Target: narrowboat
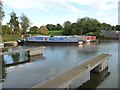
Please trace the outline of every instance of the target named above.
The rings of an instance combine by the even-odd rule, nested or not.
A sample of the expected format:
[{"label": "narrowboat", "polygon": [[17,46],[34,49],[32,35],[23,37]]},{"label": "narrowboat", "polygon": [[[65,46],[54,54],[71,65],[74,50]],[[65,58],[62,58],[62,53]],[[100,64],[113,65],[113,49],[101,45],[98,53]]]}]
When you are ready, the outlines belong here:
[{"label": "narrowboat", "polygon": [[33,43],[48,44],[54,44],[52,45],[59,44],[67,44],[65,45],[69,44],[67,45],[74,44],[79,44],[87,42],[91,42],[96,41],[96,36],[31,36],[26,38],[27,43]]}]

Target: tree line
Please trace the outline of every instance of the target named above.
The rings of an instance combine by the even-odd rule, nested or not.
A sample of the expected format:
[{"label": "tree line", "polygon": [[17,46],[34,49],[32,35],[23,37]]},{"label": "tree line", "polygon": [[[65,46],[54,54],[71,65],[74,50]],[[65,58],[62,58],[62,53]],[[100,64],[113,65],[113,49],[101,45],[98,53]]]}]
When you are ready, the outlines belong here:
[{"label": "tree line", "polygon": [[97,20],[92,18],[86,17],[85,18],[81,18],[80,20],[80,18],[74,23],[72,23],[69,21],[64,22],[64,27],[63,34],[66,35],[94,35],[99,36],[101,34],[101,30],[112,30],[110,31],[115,30],[120,31],[120,25],[112,26],[109,24],[105,23],[101,23]]},{"label": "tree line", "polygon": [[45,26],[49,29],[48,30],[52,31],[53,30],[63,30],[63,29],[62,25],[58,24],[56,25],[52,24],[48,24]]},{"label": "tree line", "polygon": [[[16,13],[15,12],[11,12],[10,14],[10,18],[9,22],[5,25],[2,25],[2,34],[25,34],[28,28],[30,27],[31,23],[28,17],[22,13],[20,17],[17,17]],[[19,20],[20,18],[20,22]]]},{"label": "tree line", "polygon": [[20,17],[17,17],[16,13],[15,12],[11,12],[13,13],[10,13],[10,19],[9,23],[5,24],[7,25],[2,25],[2,30],[1,34],[21,34],[21,35],[29,33],[32,34],[48,34],[48,30],[45,26],[41,26],[39,29],[37,26],[30,27],[31,25],[31,23],[28,17],[22,13]]}]

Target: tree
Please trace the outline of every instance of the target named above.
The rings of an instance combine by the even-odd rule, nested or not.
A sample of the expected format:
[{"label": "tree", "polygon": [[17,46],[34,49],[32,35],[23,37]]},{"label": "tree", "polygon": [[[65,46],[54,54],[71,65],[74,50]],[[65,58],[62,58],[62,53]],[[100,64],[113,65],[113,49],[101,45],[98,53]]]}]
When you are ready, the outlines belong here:
[{"label": "tree", "polygon": [[0,26],[2,23],[2,21],[5,15],[3,8],[3,5],[1,0],[0,2]]},{"label": "tree", "polygon": [[112,30],[116,30],[116,27],[114,26],[112,26]]},{"label": "tree", "polygon": [[28,26],[29,28],[31,24],[29,18],[23,14],[22,14],[20,18],[21,20],[20,25],[21,23],[22,34],[25,34],[27,29],[28,29]]},{"label": "tree", "polygon": [[77,35],[78,34],[77,29],[77,24],[76,23],[72,23],[71,25],[72,31],[74,35],[76,34]]},{"label": "tree", "polygon": [[48,30],[46,26],[42,26],[38,29],[38,33],[41,34],[48,34]]},{"label": "tree", "polygon": [[57,24],[56,27],[57,30],[63,30],[63,27],[59,24]]},{"label": "tree", "polygon": [[116,25],[115,27],[117,31],[120,31],[120,25]]},{"label": "tree", "polygon": [[2,28],[1,28],[3,17],[4,19],[5,13],[4,15],[4,10],[2,9],[3,7],[2,1],[0,1],[0,35],[2,32]]},{"label": "tree", "polygon": [[76,28],[74,32],[76,35],[82,35],[83,34],[84,26],[85,28],[84,24],[83,20],[84,22],[84,20],[79,18],[76,23]]},{"label": "tree", "polygon": [[5,34],[10,34],[12,29],[7,25],[2,25],[2,33]]},{"label": "tree", "polygon": [[47,24],[46,26],[48,29],[49,30],[57,30],[57,29],[56,25],[51,24]]},{"label": "tree", "polygon": [[[72,23],[71,25],[71,22],[67,21],[64,23],[64,27],[63,34],[68,35],[94,35],[99,36],[100,34],[100,30],[112,30],[112,26],[110,24],[102,23],[101,23],[97,20],[92,18],[86,17],[81,19],[79,18],[76,23]],[[116,30],[119,30],[119,26],[117,26],[118,29]]]},{"label": "tree", "polygon": [[19,27],[18,16],[17,18],[16,13],[12,12],[10,15],[11,18],[9,24],[12,29],[12,33],[15,33],[13,34],[18,33],[19,33]]},{"label": "tree", "polygon": [[30,27],[30,34],[37,34],[38,32],[38,27],[36,26],[32,26],[34,27]]},{"label": "tree", "polygon": [[112,30],[112,26],[109,24],[105,23],[101,23],[101,30]]},{"label": "tree", "polygon": [[67,35],[71,35],[73,33],[71,27],[71,22],[70,21],[66,21],[65,23],[64,21],[64,27],[63,34]]},{"label": "tree", "polygon": [[46,26],[48,30],[52,30],[51,24],[47,24]]},{"label": "tree", "polygon": [[78,34],[82,34],[80,35],[86,34],[92,32],[90,33],[95,32],[99,33],[100,31],[100,22],[98,20],[86,17],[85,18],[79,19],[78,19],[77,23],[77,27],[78,31],[77,29]]}]

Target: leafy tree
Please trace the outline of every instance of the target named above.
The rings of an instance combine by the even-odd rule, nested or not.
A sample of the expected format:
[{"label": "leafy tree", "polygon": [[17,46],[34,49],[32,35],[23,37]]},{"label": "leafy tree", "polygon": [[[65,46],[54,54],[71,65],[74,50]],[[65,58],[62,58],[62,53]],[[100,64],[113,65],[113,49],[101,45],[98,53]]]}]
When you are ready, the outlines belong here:
[{"label": "leafy tree", "polygon": [[63,30],[63,27],[59,24],[57,24],[56,27],[57,30]]},{"label": "leafy tree", "polygon": [[48,30],[46,26],[42,26],[38,29],[38,33],[41,34],[48,34]]},{"label": "leafy tree", "polygon": [[32,26],[34,27],[30,27],[30,33],[33,34],[37,34],[38,32],[38,27],[36,26]]},{"label": "leafy tree", "polygon": [[10,34],[12,29],[7,25],[2,25],[2,33],[5,34]]},{"label": "leafy tree", "polygon": [[109,24],[105,23],[101,23],[101,30],[112,30],[112,26]]},{"label": "leafy tree", "polygon": [[2,10],[3,6],[2,1],[0,1],[0,26],[2,23],[3,18],[5,15],[3,8]]},{"label": "leafy tree", "polygon": [[82,35],[83,34],[84,26],[85,28],[84,24],[84,20],[79,18],[76,23],[76,28],[74,33],[77,35]]},{"label": "leafy tree", "polygon": [[77,35],[78,34],[77,29],[77,24],[76,23],[72,23],[71,26],[72,32],[75,36],[75,33]]},{"label": "leafy tree", "polygon": [[20,25],[21,23],[22,33],[23,34],[25,34],[27,29],[28,29],[29,26],[30,28],[30,23],[31,25],[29,18],[23,14],[22,14],[20,18],[21,20]]},{"label": "leafy tree", "polygon": [[12,12],[10,15],[11,18],[9,24],[12,29],[12,33],[15,33],[13,34],[18,33],[19,33],[19,27],[18,16],[17,18],[16,13]]},{"label": "leafy tree", "polygon": [[4,10],[2,9],[3,7],[2,1],[0,1],[0,34],[2,34],[2,28],[1,30],[2,26],[1,28],[3,17],[4,19],[5,13],[4,15]]},{"label": "leafy tree", "polygon": [[46,26],[48,30],[52,30],[51,24],[47,24]]},{"label": "leafy tree", "polygon": [[78,19],[77,23],[77,27],[78,31],[77,29],[79,35],[80,34],[83,35],[81,34],[86,34],[92,32],[100,32],[100,22],[95,19],[90,19],[92,18],[84,17],[86,18]]},{"label": "leafy tree", "polygon": [[120,31],[120,25],[116,25],[115,27],[117,31]]},{"label": "leafy tree", "polygon": [[116,30],[116,27],[114,26],[112,26],[112,30]]},{"label": "leafy tree", "polygon": [[46,27],[49,28],[47,29],[51,31],[52,30],[57,30],[57,29],[56,25],[51,24],[47,24]]},{"label": "leafy tree", "polygon": [[65,23],[64,21],[64,27],[63,34],[68,35],[69,35],[73,34],[71,26],[71,22],[70,21],[66,21]]}]

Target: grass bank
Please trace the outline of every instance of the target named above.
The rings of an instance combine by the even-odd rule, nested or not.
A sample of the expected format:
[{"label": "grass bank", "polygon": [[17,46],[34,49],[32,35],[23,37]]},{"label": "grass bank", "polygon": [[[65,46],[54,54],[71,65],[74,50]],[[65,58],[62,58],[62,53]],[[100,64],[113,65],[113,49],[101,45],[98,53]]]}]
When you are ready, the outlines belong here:
[{"label": "grass bank", "polygon": [[[17,40],[21,38],[21,35],[16,34],[14,35],[5,34],[7,35],[2,35],[2,42],[17,41],[15,40]],[[52,31],[50,31],[49,30],[48,35],[62,35],[63,30],[56,30]],[[39,34],[32,34],[32,36],[37,35],[41,35]],[[29,34],[26,34],[26,36],[29,36]]]},{"label": "grass bank", "polygon": [[64,30],[55,30],[54,31],[50,31],[49,30],[48,35],[62,35],[63,31]]},{"label": "grass bank", "polygon": [[22,37],[19,35],[2,35],[2,42],[15,41],[20,38]]}]

